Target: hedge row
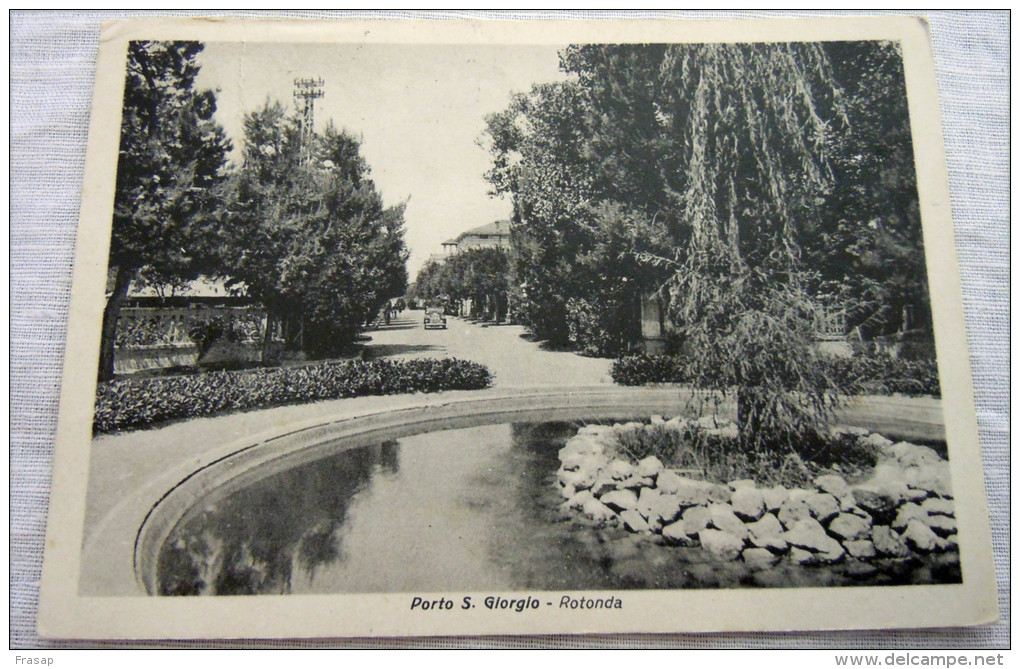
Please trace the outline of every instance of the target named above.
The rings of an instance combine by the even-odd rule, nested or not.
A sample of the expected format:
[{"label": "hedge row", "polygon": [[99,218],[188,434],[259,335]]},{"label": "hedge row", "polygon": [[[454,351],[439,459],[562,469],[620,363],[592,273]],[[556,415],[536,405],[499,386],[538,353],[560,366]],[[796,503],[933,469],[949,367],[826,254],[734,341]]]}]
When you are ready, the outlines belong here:
[{"label": "hedge row", "polygon": [[146,426],[169,420],[207,416],[223,412],[369,395],[482,389],[490,384],[491,378],[488,369],[476,363],[455,359],[421,359],[396,362],[383,360],[334,362],[317,365],[280,369],[264,369],[241,372],[213,372],[197,375],[155,378],[122,379],[99,384],[93,428],[96,434]]},{"label": "hedge row", "polygon": [[[853,389],[857,393],[884,395],[892,394],[941,396],[936,360],[904,360],[880,355],[876,356],[856,356],[848,358],[830,358],[825,361],[829,375],[844,387]],[[619,384],[629,386],[643,385],[649,383],[687,383],[679,357],[663,355],[636,355],[622,358],[614,362],[611,372],[613,380]]]},{"label": "hedge row", "polygon": [[835,358],[827,360],[828,372],[846,386],[857,389],[857,392],[871,394],[891,394],[940,396],[940,385],[937,365],[934,359],[909,360],[892,358],[884,355],[860,355],[847,358]]}]

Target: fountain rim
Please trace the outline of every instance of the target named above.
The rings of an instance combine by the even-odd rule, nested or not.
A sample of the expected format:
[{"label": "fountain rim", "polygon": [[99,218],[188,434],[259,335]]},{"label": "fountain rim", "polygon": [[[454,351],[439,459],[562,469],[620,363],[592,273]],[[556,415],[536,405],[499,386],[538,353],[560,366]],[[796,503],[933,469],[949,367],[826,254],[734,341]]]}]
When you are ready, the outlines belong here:
[{"label": "fountain rim", "polygon": [[[390,439],[430,432],[517,421],[638,417],[656,413],[680,412],[693,393],[678,393],[676,388],[646,389],[602,387],[584,392],[575,389],[568,393],[543,389],[538,393],[506,394],[380,411],[352,417],[317,421],[267,435],[197,469],[165,492],[148,511],[135,537],[133,563],[136,581],[143,591],[151,595],[156,593],[157,556],[173,529],[198,502],[214,491],[219,494],[223,488],[237,489],[266,476],[322,457],[326,454],[352,450]],[[336,445],[337,440],[346,440],[343,445]]]},{"label": "fountain rim", "polygon": [[[463,395],[438,394],[380,398],[382,406],[352,414],[339,411],[307,420],[287,423],[265,432],[241,437],[199,460],[191,460],[170,471],[162,472],[125,498],[104,517],[82,550],[83,570],[99,571],[103,582],[114,582],[120,594],[154,594],[157,557],[171,530],[193,505],[218,486],[242,484],[244,475],[263,471],[275,461],[291,466],[322,456],[324,443],[337,453],[336,439],[350,440],[343,450],[412,434],[511,421],[646,417],[652,414],[679,414],[696,391],[673,385],[649,387],[598,386],[567,388],[546,386],[492,389]],[[943,431],[940,400],[927,398],[885,398],[855,398],[849,412],[856,418],[877,413],[901,417],[904,406],[921,413],[936,431]],[[102,550],[119,544],[123,550]],[[733,411],[733,406],[722,405],[722,411]]]}]

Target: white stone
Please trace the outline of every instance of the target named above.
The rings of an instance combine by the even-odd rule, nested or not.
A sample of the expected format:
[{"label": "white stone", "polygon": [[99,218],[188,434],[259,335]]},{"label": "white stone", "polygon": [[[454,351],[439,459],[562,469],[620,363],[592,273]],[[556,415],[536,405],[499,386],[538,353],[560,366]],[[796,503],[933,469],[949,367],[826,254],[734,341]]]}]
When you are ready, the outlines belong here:
[{"label": "white stone", "polygon": [[709,529],[705,529],[699,533],[699,539],[703,547],[711,554],[719,559],[730,561],[737,559],[740,555],[743,549],[744,544],[743,539],[724,531]]},{"label": "white stone", "polygon": [[867,436],[862,438],[861,442],[865,445],[871,446],[880,449],[885,449],[891,446],[893,442],[880,434],[876,433],[872,433]]},{"label": "white stone", "polygon": [[577,509],[581,509],[586,502],[594,498],[590,491],[586,490],[583,490],[578,492],[568,500],[567,504],[572,508]]},{"label": "white stone", "polygon": [[921,508],[931,515],[955,516],[955,506],[952,500],[937,498],[928,498],[921,504]]},{"label": "white stone", "polygon": [[735,514],[732,508],[726,504],[711,504],[708,508],[711,520],[711,525],[717,529],[738,537],[742,540],[747,536],[747,529],[744,524]]},{"label": "white stone", "polygon": [[812,495],[817,494],[818,491],[799,488],[788,489],[788,499],[792,502],[797,502],[805,500]]},{"label": "white stone", "polygon": [[920,488],[908,488],[908,489],[904,496],[905,501],[913,502],[919,504],[925,500],[929,496],[928,491]]},{"label": "white stone", "polygon": [[943,461],[935,464],[927,464],[905,470],[905,480],[907,485],[912,488],[925,490],[944,498],[953,498],[949,466],[948,462]]},{"label": "white stone", "polygon": [[903,479],[904,473],[904,469],[898,465],[895,461],[885,461],[879,463],[874,467],[872,479],[898,481]]},{"label": "white stone", "polygon": [[669,524],[679,518],[684,507],[680,503],[676,495],[664,494],[660,494],[648,508],[649,513],[648,517],[650,522],[658,522],[664,524]]},{"label": "white stone", "polygon": [[597,475],[597,471],[590,471],[581,470],[573,471],[559,470],[557,474],[558,479],[561,485],[574,487],[576,489],[587,489],[591,487],[595,480]]},{"label": "white stone", "polygon": [[629,462],[619,459],[615,459],[604,468],[607,475],[617,481],[629,478],[634,474],[634,467]]},{"label": "white stone", "polygon": [[561,469],[571,471],[575,471],[579,470],[596,472],[607,464],[607,459],[601,455],[571,453],[561,458]]},{"label": "white stone", "polygon": [[645,477],[654,477],[660,473],[664,468],[663,464],[656,456],[648,456],[638,462],[636,472],[638,476]]},{"label": "white stone", "polygon": [[937,550],[940,544],[939,537],[923,522],[915,518],[911,518],[907,524],[906,528],[902,536],[909,546],[921,552],[931,552]]},{"label": "white stone", "polygon": [[892,524],[893,528],[901,532],[905,529],[911,520],[918,520],[927,525],[928,514],[923,508],[913,503],[905,503],[898,508],[897,516]]},{"label": "white stone", "polygon": [[813,517],[820,522],[824,523],[838,515],[840,511],[840,507],[838,502],[834,496],[828,493],[815,493],[807,498],[805,501]]},{"label": "white stone", "polygon": [[581,511],[587,516],[595,520],[602,521],[608,521],[616,516],[611,509],[593,497],[586,500],[582,506]]},{"label": "white stone", "polygon": [[811,513],[809,507],[804,499],[794,500],[792,497],[781,504],[778,514],[778,518],[785,527],[789,528],[793,526],[797,521],[811,517]]},{"label": "white stone", "polygon": [[870,488],[863,486],[858,486],[851,491],[857,505],[874,518],[887,518],[890,520],[894,517],[899,498],[895,498]]},{"label": "white stone", "polygon": [[843,542],[843,546],[851,556],[860,559],[866,559],[874,557],[876,554],[875,544],[869,540],[854,540]]},{"label": "white stone", "polygon": [[872,541],[877,552],[882,555],[893,557],[907,557],[910,553],[909,548],[900,535],[887,526],[882,525],[872,527]]},{"label": "white stone", "polygon": [[871,526],[871,522],[853,514],[840,514],[829,523],[828,528],[828,532],[845,541],[852,541],[865,538],[870,535]]},{"label": "white stone", "polygon": [[776,486],[771,488],[762,490],[763,500],[768,511],[773,512],[777,512],[785,501],[789,499],[790,495],[789,490],[782,486]]},{"label": "white stone", "polygon": [[906,442],[900,442],[893,445],[890,450],[902,467],[908,467],[935,464],[942,461],[941,456],[931,448],[917,445]]},{"label": "white stone", "polygon": [[728,503],[733,495],[727,485],[713,484],[708,489],[708,501],[715,503]]},{"label": "white stone", "polygon": [[640,488],[638,495],[638,499],[636,507],[637,511],[645,518],[649,518],[652,506],[657,502],[661,494],[656,488]]},{"label": "white stone", "polygon": [[957,530],[957,523],[954,517],[943,515],[931,515],[926,520],[927,526],[936,534],[945,537],[956,534]]},{"label": "white stone", "polygon": [[659,473],[656,483],[658,490],[662,493],[669,494],[673,494],[677,492],[684,479],[683,479],[673,470],[666,469]]},{"label": "white stone", "polygon": [[756,488],[756,482],[752,479],[740,479],[729,482],[729,486],[732,491],[736,491],[745,488]]},{"label": "white stone", "polygon": [[564,446],[560,451],[561,459],[563,455],[571,453],[591,455],[602,455],[605,448],[604,444],[594,436],[585,434],[587,435],[577,435],[568,440]]},{"label": "white stone", "polygon": [[687,535],[694,536],[707,527],[712,518],[708,508],[704,506],[695,506],[689,508],[683,512],[681,523],[684,531]]},{"label": "white stone", "polygon": [[832,561],[845,552],[840,543],[827,534],[824,527],[816,520],[809,518],[798,521],[781,537],[794,546],[815,552],[825,554],[827,560]]},{"label": "white stone", "polygon": [[755,521],[762,517],[766,510],[762,492],[754,487],[742,487],[736,489],[732,495],[730,503],[735,514],[744,521]]},{"label": "white stone", "polygon": [[756,570],[766,569],[776,564],[781,558],[768,550],[761,548],[748,548],[743,551],[741,556],[743,560],[751,569]]},{"label": "white stone", "polygon": [[683,506],[696,506],[708,504],[710,498],[709,493],[712,488],[710,484],[700,481],[684,478],[675,493]]},{"label": "white stone", "polygon": [[650,527],[643,517],[634,509],[627,509],[618,514],[623,522],[625,527],[631,531],[636,532],[642,532],[649,531]]},{"label": "white stone", "polygon": [[592,494],[597,498],[601,498],[602,496],[619,488],[616,481],[614,481],[604,472],[600,472],[600,473],[591,487]]},{"label": "white stone", "polygon": [[818,561],[816,553],[797,547],[793,547],[790,549],[789,556],[790,560],[799,565],[808,565],[817,563]]},{"label": "white stone", "polygon": [[824,475],[816,478],[813,482],[816,487],[823,493],[829,493],[838,498],[846,496],[850,493],[849,487],[844,479],[837,475]]},{"label": "white stone", "polygon": [[697,533],[689,534],[686,530],[686,524],[682,521],[680,521],[663,526],[662,531],[662,536],[667,542],[684,546],[691,546],[697,543],[694,537]]},{"label": "white stone", "polygon": [[653,487],[655,483],[653,478],[633,475],[620,480],[617,483],[619,488],[628,488],[637,490],[644,487]]},{"label": "white stone", "polygon": [[600,499],[601,502],[616,511],[620,511],[628,509],[636,509],[638,505],[638,497],[633,491],[626,489],[622,490],[617,490],[604,494]]},{"label": "white stone", "polygon": [[748,532],[750,542],[756,547],[768,549],[779,552],[785,551],[788,547],[786,540],[782,538],[783,526],[775,515],[767,513],[759,520],[745,525]]}]

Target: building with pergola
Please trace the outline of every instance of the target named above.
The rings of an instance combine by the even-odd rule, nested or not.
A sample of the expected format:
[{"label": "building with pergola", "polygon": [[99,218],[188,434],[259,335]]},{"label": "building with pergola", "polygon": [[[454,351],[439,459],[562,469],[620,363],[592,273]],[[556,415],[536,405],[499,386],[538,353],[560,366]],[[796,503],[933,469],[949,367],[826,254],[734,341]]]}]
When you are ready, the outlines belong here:
[{"label": "building with pergola", "polygon": [[502,220],[470,229],[462,233],[455,238],[442,242],[443,256],[448,256],[459,251],[478,248],[496,247],[509,248],[510,244],[510,220]]}]

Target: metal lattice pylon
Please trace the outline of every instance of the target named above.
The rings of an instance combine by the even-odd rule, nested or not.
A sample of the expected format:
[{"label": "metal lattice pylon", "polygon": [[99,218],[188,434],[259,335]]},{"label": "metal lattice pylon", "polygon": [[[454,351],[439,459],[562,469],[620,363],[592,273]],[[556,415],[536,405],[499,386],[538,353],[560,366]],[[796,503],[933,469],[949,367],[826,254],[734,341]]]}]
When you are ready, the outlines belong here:
[{"label": "metal lattice pylon", "polygon": [[314,110],[315,100],[324,96],[324,82],[322,78],[313,79],[295,78],[294,83],[294,96],[296,107],[299,111],[301,120],[300,135],[300,148],[303,162],[310,160],[314,143]]}]

